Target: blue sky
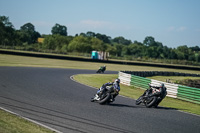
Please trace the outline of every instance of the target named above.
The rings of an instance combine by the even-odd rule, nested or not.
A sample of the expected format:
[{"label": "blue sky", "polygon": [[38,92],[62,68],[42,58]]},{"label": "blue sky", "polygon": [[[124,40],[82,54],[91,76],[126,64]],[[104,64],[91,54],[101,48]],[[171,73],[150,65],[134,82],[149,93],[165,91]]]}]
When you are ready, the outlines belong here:
[{"label": "blue sky", "polygon": [[105,34],[114,38],[120,36],[135,41],[143,42],[144,38],[148,36],[154,37],[156,41],[162,42],[164,46],[175,47],[182,45],[187,45],[188,47],[195,46],[200,46],[200,0],[0,0],[0,16],[8,16],[10,20],[16,29],[20,29],[21,26],[29,22],[35,26],[35,30],[42,34],[51,34],[51,28],[57,23],[61,25],[65,25],[67,28],[68,35],[74,35],[78,33],[90,31],[97,33]]}]

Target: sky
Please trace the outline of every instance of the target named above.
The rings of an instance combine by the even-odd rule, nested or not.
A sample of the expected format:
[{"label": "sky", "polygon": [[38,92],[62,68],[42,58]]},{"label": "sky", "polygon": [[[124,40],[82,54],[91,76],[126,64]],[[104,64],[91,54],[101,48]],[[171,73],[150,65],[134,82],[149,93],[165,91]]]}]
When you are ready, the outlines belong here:
[{"label": "sky", "polygon": [[161,42],[165,46],[175,48],[179,46],[186,45],[189,47],[200,46],[200,0],[0,0],[0,16],[7,16],[14,26],[15,29],[19,29],[23,25],[30,22],[35,26],[35,30],[42,34],[51,34],[52,27],[57,23],[66,26],[68,35],[76,36],[75,34],[85,33],[89,31],[104,34],[113,38],[122,36],[126,39],[133,41],[143,42],[146,36],[150,36],[154,37],[156,41]]}]

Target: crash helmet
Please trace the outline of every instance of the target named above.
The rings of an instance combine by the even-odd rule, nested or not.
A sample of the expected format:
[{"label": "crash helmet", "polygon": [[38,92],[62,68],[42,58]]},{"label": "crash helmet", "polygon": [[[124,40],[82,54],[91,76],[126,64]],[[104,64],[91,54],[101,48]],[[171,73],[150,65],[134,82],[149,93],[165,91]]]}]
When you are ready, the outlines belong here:
[{"label": "crash helmet", "polygon": [[120,83],[120,79],[118,78],[114,80],[116,81],[113,83],[118,84]]},{"label": "crash helmet", "polygon": [[165,87],[164,83],[160,83],[160,87],[164,88]]}]

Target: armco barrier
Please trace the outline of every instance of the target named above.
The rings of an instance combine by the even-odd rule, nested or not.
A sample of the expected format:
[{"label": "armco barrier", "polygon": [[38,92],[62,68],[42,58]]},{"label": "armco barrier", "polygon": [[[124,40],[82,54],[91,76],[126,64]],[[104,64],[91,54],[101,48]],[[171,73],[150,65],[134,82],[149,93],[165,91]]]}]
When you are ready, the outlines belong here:
[{"label": "armco barrier", "polygon": [[121,83],[130,86],[134,86],[143,89],[147,89],[149,83],[153,85],[153,86],[157,86],[161,83],[164,83],[167,89],[167,96],[170,97],[179,99],[195,103],[200,104],[200,89],[198,88],[194,88],[181,85],[169,83],[164,82],[156,80],[150,79],[143,77],[138,76],[128,73],[123,72],[119,72],[119,78],[121,81]]}]

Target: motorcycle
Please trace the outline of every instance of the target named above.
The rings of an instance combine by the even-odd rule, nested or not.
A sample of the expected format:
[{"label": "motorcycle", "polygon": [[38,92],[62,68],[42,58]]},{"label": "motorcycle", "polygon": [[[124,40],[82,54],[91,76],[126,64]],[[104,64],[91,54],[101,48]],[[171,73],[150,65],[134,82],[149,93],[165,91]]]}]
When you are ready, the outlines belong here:
[{"label": "motorcycle", "polygon": [[112,101],[113,99],[112,98],[115,93],[115,90],[112,88],[114,87],[106,86],[106,88],[100,91],[100,93],[95,95],[94,98],[91,99],[91,102],[98,102],[100,104],[109,104],[109,103],[114,101]]},{"label": "motorcycle", "polygon": [[155,92],[160,91],[154,88],[150,85],[149,84],[150,88],[146,90],[143,94],[143,95],[140,96],[136,101],[136,105],[138,105],[142,103],[144,103],[147,108],[150,108],[154,106],[157,107],[157,105],[158,97],[156,96],[149,96],[152,94],[157,93]]},{"label": "motorcycle", "polygon": [[106,66],[101,66],[103,67],[100,67],[96,73],[104,73],[106,69]]},{"label": "motorcycle", "polygon": [[103,73],[105,72],[101,69],[98,69],[96,73]]}]

